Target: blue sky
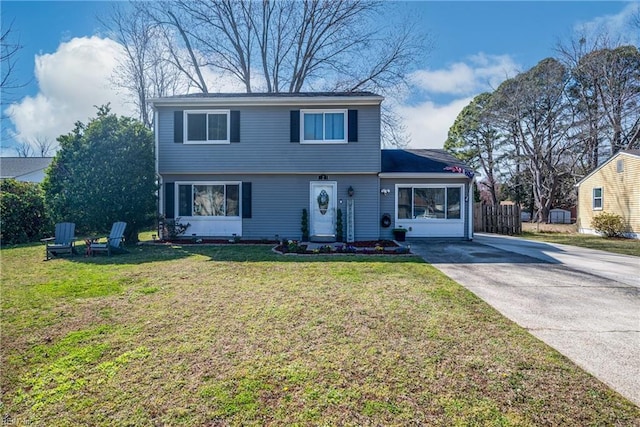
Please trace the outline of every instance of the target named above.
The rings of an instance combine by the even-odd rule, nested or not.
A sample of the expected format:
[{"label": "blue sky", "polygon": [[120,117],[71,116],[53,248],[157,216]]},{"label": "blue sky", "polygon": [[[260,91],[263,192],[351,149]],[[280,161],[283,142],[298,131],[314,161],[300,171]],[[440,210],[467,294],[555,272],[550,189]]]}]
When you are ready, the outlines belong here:
[{"label": "blue sky", "polygon": [[[412,2],[394,2],[388,7],[400,16],[410,15],[416,17],[422,30],[429,34],[432,46],[419,60],[419,67],[412,75],[412,85],[409,97],[396,107],[411,134],[411,146],[417,148],[441,148],[448,129],[459,112],[475,95],[496,86],[503,80],[531,67],[544,58],[555,54],[554,49],[559,41],[567,41],[583,28],[590,32],[605,29],[611,34],[629,39],[637,45],[640,35],[630,33],[630,26],[625,26],[631,13],[639,7],[639,2],[590,2],[452,1],[416,1]],[[118,46],[107,38],[96,17],[108,13],[110,3],[89,1],[63,2],[2,1],[0,5],[3,28],[12,21],[14,33],[23,47],[19,54],[16,76],[27,86],[3,95],[3,108],[10,117],[1,123],[15,137],[2,140],[1,155],[16,155],[10,147],[17,141],[27,141],[37,137],[53,138],[70,131],[77,120],[85,121],[96,112],[94,106],[110,101],[115,111],[124,115],[131,108],[108,80],[116,61]],[[7,110],[7,101],[14,104]]]}]

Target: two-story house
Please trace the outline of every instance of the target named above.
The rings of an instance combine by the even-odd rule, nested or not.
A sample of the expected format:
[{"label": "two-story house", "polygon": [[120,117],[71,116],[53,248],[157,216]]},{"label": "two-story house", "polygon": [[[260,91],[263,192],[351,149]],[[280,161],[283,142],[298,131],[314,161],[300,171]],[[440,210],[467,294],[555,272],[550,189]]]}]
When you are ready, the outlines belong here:
[{"label": "two-story house", "polygon": [[381,96],[366,92],[352,93],[242,94],[198,94],[152,99],[155,114],[156,168],[161,187],[159,208],[162,215],[192,224],[187,233],[199,236],[241,236],[246,239],[272,238],[277,236],[300,240],[302,211],[307,208],[310,240],[335,241],[339,209],[345,230],[345,238],[356,240],[372,240],[392,237],[392,227],[405,227],[409,236],[472,237],[470,200],[472,173],[452,157],[439,150],[381,150]]}]

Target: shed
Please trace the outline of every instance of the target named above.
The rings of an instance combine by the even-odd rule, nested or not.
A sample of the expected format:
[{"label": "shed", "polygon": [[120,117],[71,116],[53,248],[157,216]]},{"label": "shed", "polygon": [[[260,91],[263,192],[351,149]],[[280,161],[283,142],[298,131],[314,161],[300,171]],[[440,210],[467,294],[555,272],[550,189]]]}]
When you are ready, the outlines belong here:
[{"label": "shed", "polygon": [[549,213],[549,222],[553,224],[571,224],[571,213],[569,210],[557,209],[552,209]]}]

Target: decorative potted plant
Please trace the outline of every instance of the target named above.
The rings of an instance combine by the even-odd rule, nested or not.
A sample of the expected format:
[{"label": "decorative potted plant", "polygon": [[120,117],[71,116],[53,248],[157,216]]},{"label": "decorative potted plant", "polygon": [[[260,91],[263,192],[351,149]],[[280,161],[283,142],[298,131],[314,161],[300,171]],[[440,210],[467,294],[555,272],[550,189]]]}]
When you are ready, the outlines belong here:
[{"label": "decorative potted plant", "polygon": [[308,217],[308,213],[307,209],[303,209],[302,212],[301,225],[302,237],[302,241],[309,241],[309,228]]},{"label": "decorative potted plant", "polygon": [[344,241],[344,237],[343,216],[342,211],[339,207],[337,210],[336,227],[336,239],[339,243]]},{"label": "decorative potted plant", "polygon": [[394,237],[396,241],[405,241],[405,240],[407,229],[403,228],[395,228],[391,231],[393,231]]}]

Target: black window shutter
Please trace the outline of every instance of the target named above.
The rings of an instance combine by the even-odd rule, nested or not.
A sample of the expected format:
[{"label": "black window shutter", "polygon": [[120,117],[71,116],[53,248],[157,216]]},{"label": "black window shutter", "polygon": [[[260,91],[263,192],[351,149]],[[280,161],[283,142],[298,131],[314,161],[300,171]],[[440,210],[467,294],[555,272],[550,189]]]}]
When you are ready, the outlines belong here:
[{"label": "black window shutter", "polygon": [[348,142],[358,142],[358,110],[348,110]]},{"label": "black window shutter", "polygon": [[164,203],[165,207],[164,212],[165,218],[175,218],[175,186],[173,182],[171,183],[165,183]]},{"label": "black window shutter", "polygon": [[242,218],[252,218],[252,207],[251,203],[252,197],[252,187],[251,182],[242,182]]},{"label": "black window shutter", "polygon": [[240,142],[240,111],[230,111],[230,141],[232,143],[236,143]]},{"label": "black window shutter", "polygon": [[178,185],[178,216],[192,216],[193,207],[192,184],[188,184],[186,185]]},{"label": "black window shutter", "polygon": [[174,111],[174,142],[177,143],[183,143],[183,111],[179,110],[181,111]]},{"label": "black window shutter", "polygon": [[300,143],[300,110],[291,110],[290,113],[290,142],[295,143]]}]

